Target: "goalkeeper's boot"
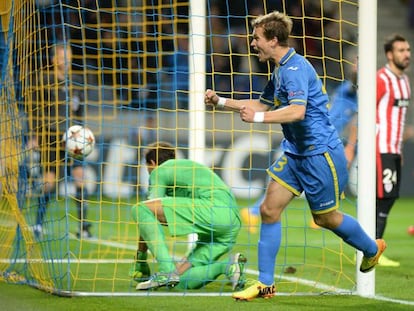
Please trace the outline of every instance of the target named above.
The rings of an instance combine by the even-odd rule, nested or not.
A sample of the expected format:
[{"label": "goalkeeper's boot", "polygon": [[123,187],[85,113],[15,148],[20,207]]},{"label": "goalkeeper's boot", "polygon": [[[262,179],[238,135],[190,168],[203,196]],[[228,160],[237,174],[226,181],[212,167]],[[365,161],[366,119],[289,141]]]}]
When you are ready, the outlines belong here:
[{"label": "goalkeeper's boot", "polygon": [[167,287],[172,288],[176,286],[180,281],[179,275],[173,272],[171,273],[165,273],[159,272],[161,273],[155,273],[155,274],[151,276],[149,280],[144,282],[138,283],[136,287],[137,290],[144,290],[153,289],[166,286]]},{"label": "goalkeeper's boot", "polygon": [[376,242],[378,249],[378,250],[375,256],[368,258],[364,256],[361,263],[360,267],[360,271],[364,273],[366,273],[372,270],[378,263],[380,257],[385,250],[386,248],[386,244],[384,240],[382,239],[377,239]]},{"label": "goalkeeper's boot", "polygon": [[240,253],[236,253],[236,254],[232,256],[226,269],[226,273],[225,273],[227,277],[231,282],[232,286],[232,290],[238,289],[242,289],[244,287],[245,281],[244,268],[247,261],[247,259]]},{"label": "goalkeeper's boot", "polygon": [[259,281],[254,281],[254,283],[245,289],[241,291],[233,293],[232,297],[237,300],[249,301],[256,298],[265,298],[265,299],[273,297],[275,294],[275,288],[274,284],[270,285],[266,285],[262,283]]}]

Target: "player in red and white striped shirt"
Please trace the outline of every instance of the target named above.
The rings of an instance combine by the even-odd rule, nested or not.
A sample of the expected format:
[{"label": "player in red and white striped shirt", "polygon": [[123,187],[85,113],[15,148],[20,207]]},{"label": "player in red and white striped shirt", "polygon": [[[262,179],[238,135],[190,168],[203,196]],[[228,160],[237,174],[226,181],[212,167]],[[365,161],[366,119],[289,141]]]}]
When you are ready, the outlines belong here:
[{"label": "player in red and white striped shirt", "polygon": [[[384,45],[384,49],[387,61],[387,64],[377,72],[377,104],[376,127],[377,157],[377,186],[376,221],[376,239],[383,237],[389,213],[392,207],[399,195],[401,176],[402,156],[402,144],[405,124],[406,112],[410,99],[410,88],[409,79],[405,72],[410,63],[410,45],[405,38],[396,34],[387,39]],[[382,256],[378,265],[398,267],[400,262],[390,260]]]}]

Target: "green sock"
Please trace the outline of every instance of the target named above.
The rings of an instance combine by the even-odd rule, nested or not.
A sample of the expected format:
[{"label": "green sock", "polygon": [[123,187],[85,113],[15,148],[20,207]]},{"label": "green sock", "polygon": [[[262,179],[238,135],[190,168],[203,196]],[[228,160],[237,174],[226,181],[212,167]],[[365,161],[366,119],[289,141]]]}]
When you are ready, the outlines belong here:
[{"label": "green sock", "polygon": [[216,262],[211,264],[201,266],[193,267],[188,270],[180,276],[180,283],[175,287],[181,289],[198,289],[217,279],[220,275],[225,273],[227,262]]},{"label": "green sock", "polygon": [[161,272],[173,272],[176,268],[175,264],[171,256],[170,256],[168,248],[165,242],[165,238],[164,234],[163,229],[158,221],[155,217],[153,213],[149,210],[145,204],[139,203],[132,207],[132,215],[134,219],[138,224],[140,236],[145,240],[149,249],[154,256],[158,263],[160,273]]},{"label": "green sock", "polygon": [[138,250],[136,254],[136,260],[139,261],[146,261],[148,256],[147,252],[143,252]]},{"label": "green sock", "polygon": [[137,272],[141,272],[143,277],[150,276],[150,268],[147,262],[147,252],[145,252],[137,251],[135,259],[134,270],[132,273]]}]

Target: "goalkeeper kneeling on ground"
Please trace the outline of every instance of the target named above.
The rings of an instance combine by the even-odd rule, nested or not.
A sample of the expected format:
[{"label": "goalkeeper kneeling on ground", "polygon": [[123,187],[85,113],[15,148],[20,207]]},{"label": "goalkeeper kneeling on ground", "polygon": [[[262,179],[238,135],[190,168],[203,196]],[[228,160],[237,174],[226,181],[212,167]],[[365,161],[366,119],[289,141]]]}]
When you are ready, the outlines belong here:
[{"label": "goalkeeper kneeling on ground", "polygon": [[[243,288],[245,278],[243,272],[246,259],[242,254],[238,253],[231,255],[229,253],[233,247],[241,227],[239,211],[235,198],[230,189],[214,171],[204,165],[188,159],[176,159],[175,148],[170,144],[163,142],[151,144],[145,152],[146,165],[150,176],[148,196],[148,200],[140,202],[132,207],[132,217],[137,222],[140,235],[135,263],[130,275],[138,282],[136,290],[146,290],[164,286],[185,289],[198,289],[213,281],[223,274],[228,277],[233,289]],[[198,234],[198,239],[194,248],[189,255],[176,262],[170,253],[167,246],[162,225],[167,226],[171,236],[186,236],[193,233]],[[148,249],[152,254],[158,263],[158,272],[151,275],[147,259]],[[230,255],[224,259],[219,259],[226,254]]]}]

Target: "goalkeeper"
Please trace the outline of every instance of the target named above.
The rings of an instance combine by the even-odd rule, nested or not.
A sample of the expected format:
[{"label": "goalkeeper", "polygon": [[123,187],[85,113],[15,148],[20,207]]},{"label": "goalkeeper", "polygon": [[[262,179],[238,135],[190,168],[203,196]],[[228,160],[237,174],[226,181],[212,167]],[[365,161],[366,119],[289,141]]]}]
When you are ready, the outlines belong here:
[{"label": "goalkeeper", "polygon": [[[184,159],[175,159],[175,149],[168,143],[161,142],[151,144],[145,152],[145,159],[148,171],[150,175],[149,182],[148,200],[140,202],[132,207],[132,217],[138,224],[140,235],[135,265],[131,275],[138,283],[136,289],[145,290],[164,286],[185,289],[198,289],[216,279],[223,274],[227,276],[232,285],[233,290],[242,286],[245,257],[238,253],[222,261],[218,261],[220,257],[230,252],[234,245],[241,226],[239,211],[235,198],[228,186],[209,168],[192,160]],[[162,226],[168,226],[168,230],[171,236],[186,236],[191,233],[197,233],[199,237],[195,247],[188,255],[175,264],[173,256],[169,253]],[[158,262],[158,272],[150,276],[150,270],[147,260],[147,254],[148,248]]]}]

